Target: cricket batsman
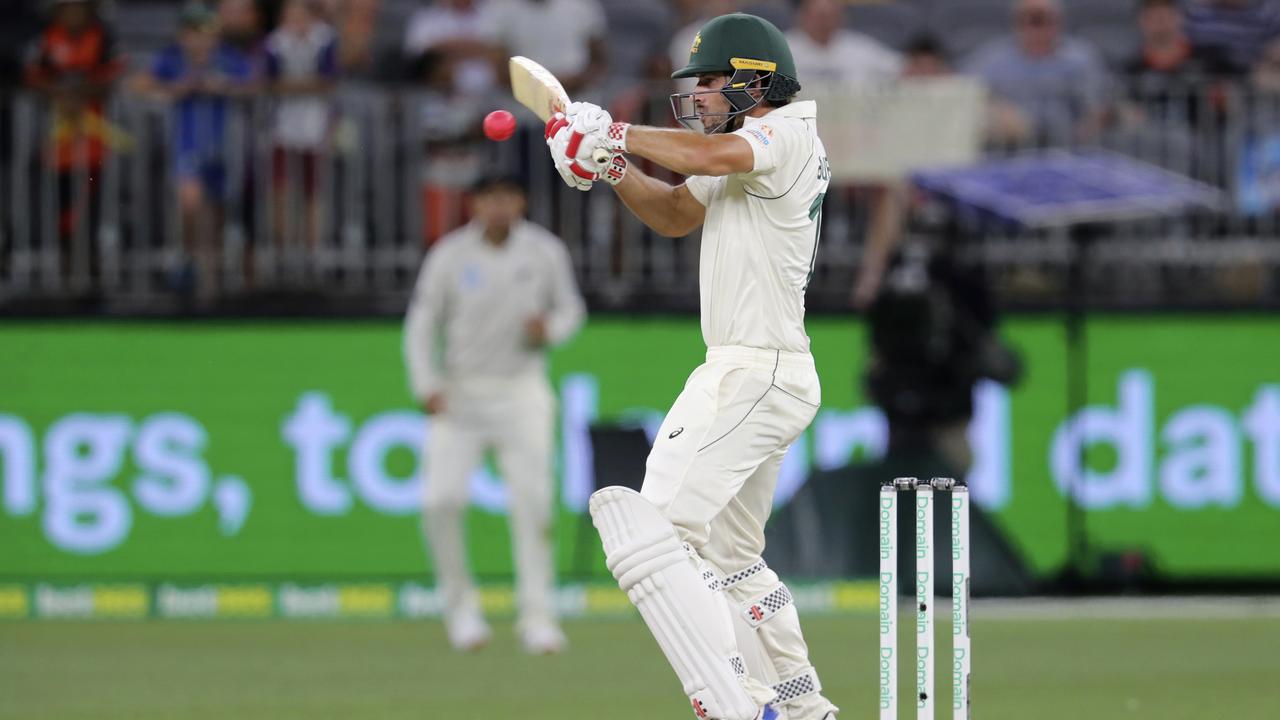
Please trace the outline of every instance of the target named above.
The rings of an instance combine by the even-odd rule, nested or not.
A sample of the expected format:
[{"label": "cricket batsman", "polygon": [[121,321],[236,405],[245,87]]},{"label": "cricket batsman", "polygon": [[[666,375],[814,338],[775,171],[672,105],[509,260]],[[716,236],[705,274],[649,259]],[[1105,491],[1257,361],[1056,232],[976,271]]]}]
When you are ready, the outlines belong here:
[{"label": "cricket batsman", "polygon": [[[763,560],[764,536],[780,465],[787,450],[813,419],[820,404],[820,388],[804,324],[804,294],[815,263],[823,201],[831,177],[825,149],[816,132],[816,103],[793,101],[800,88],[791,52],[782,33],[764,18],[732,13],[709,21],[692,42],[689,63],[673,76],[697,78],[696,90],[671,96],[676,119],[695,132],[619,124],[595,104],[575,103],[547,123],[548,143],[558,171],[569,185],[585,191],[603,178],[641,221],[664,236],[681,237],[701,226],[700,295],[702,333],[708,349],[705,363],[694,371],[663,422],[649,456],[642,492],[607,487],[591,496],[590,513],[602,537],[608,567],[638,609],[679,678],[698,718],[725,720],[833,720],[838,709],[822,695],[789,590]],[[627,165],[626,154],[640,156],[688,177],[674,188]],[[602,147],[609,160],[599,165],[591,158]]]}]

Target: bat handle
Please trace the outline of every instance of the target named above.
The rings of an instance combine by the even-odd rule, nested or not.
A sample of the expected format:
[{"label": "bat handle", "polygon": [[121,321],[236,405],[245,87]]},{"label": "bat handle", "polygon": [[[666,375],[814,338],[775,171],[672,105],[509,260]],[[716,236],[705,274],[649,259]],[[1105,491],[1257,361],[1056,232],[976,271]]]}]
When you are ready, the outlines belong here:
[{"label": "bat handle", "polygon": [[606,148],[598,147],[593,152],[592,158],[595,163],[600,166],[603,166],[609,163],[610,159],[610,154]]}]

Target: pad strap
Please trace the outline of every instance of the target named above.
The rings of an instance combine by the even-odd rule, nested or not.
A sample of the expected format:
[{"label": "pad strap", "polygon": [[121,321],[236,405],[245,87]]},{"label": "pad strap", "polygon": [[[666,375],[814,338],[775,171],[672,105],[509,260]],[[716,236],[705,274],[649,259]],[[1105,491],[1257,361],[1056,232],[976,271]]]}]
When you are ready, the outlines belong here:
[{"label": "pad strap", "polygon": [[773,686],[773,690],[777,693],[777,704],[783,704],[821,691],[822,687],[815,670],[811,667],[797,675]]},{"label": "pad strap", "polygon": [[742,610],[742,614],[748,624],[753,627],[757,627],[764,623],[793,602],[793,598],[788,588],[780,583],[770,592],[744,605]]},{"label": "pad strap", "polygon": [[754,564],[744,569],[730,575],[720,581],[720,587],[727,590],[755,575],[767,569],[768,567],[765,561],[762,559]]}]

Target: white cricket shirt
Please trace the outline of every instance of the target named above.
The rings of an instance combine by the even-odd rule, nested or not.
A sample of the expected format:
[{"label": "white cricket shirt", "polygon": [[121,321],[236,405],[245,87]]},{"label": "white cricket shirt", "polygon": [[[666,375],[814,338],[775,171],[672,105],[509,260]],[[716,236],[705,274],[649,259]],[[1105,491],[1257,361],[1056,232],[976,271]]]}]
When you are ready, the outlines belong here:
[{"label": "white cricket shirt", "polygon": [[574,280],[570,258],[561,240],[532,222],[521,221],[512,227],[507,242],[498,247],[484,240],[481,229],[475,222],[442,238],[427,257],[420,272],[405,321],[404,354],[414,397],[421,400],[457,381],[511,378],[530,373],[545,374],[544,350],[529,347],[526,342],[526,323],[535,316],[546,317],[549,343],[558,344],[572,336],[584,321],[585,307]]},{"label": "white cricket shirt", "polygon": [[816,133],[816,102],[806,101],[789,103],[760,118],[745,118],[743,128],[733,133],[748,140],[756,159],[752,172],[722,177],[691,177],[685,182],[692,195],[706,207],[700,254],[700,294],[702,331],[707,347],[740,346],[794,352],[809,352],[809,340],[804,327],[804,295],[814,265],[821,222],[822,201],[829,185],[830,173],[824,146]]}]

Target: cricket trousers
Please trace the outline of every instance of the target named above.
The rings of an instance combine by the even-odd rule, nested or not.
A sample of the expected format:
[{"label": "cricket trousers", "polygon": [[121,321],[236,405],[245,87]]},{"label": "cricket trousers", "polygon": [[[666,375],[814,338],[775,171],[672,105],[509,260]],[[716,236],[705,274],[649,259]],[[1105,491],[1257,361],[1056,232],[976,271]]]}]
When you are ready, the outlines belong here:
[{"label": "cricket trousers", "polygon": [[820,386],[811,354],[740,347],[710,348],[705,363],[693,372],[662,424],[648,459],[642,493],[675,527],[677,532],[720,577],[719,586],[727,594],[731,611],[743,614],[772,666],[772,677],[758,678],[776,688],[789,720],[817,720],[836,708],[821,695],[790,593],[763,561],[764,529],[770,514],[780,466],[788,449],[814,418],[820,404]]},{"label": "cricket trousers", "polygon": [[518,626],[521,633],[531,627],[556,623],[553,601],[554,581],[551,528],[554,493],[552,465],[555,401],[548,381],[539,374],[509,378],[477,378],[454,382],[445,392],[446,410],[431,419],[425,463],[424,529],[434,564],[438,589],[443,596],[446,623],[465,613],[480,613],[478,594],[466,558],[464,516],[469,503],[469,479],[482,462],[487,449],[495,452],[498,469],[509,490],[509,515],[517,580]]}]

